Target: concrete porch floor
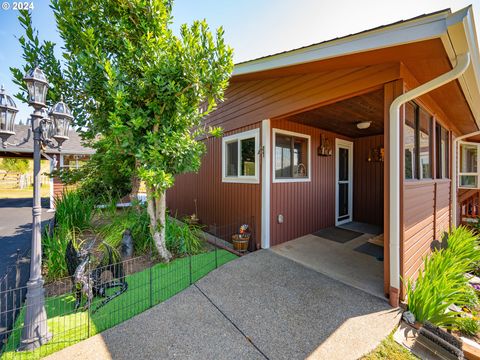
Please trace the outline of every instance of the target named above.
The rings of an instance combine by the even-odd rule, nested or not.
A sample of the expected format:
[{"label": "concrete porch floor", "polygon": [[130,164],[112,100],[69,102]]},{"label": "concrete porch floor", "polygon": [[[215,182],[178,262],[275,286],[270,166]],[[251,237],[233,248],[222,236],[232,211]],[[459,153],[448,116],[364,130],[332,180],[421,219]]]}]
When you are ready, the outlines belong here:
[{"label": "concrete porch floor", "polygon": [[[310,234],[284,243],[271,248],[271,250],[280,255],[288,258],[326,275],[334,279],[367,292],[380,298],[385,299],[383,288],[383,270],[384,263],[369,255],[353,250],[377,234],[365,233],[359,237],[345,243],[340,243],[326,239]],[[374,232],[375,227],[368,226],[368,224],[352,223],[340,227],[358,231],[362,229]]]}]

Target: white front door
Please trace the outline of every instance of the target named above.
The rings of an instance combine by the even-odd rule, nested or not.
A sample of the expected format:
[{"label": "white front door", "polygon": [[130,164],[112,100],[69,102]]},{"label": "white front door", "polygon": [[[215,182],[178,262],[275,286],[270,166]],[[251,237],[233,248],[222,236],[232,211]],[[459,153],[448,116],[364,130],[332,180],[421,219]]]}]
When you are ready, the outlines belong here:
[{"label": "white front door", "polygon": [[335,222],[337,226],[352,221],[352,215],[353,211],[352,207],[353,175],[353,144],[352,142],[340,139],[336,139],[336,150],[335,154],[336,160],[336,214]]}]

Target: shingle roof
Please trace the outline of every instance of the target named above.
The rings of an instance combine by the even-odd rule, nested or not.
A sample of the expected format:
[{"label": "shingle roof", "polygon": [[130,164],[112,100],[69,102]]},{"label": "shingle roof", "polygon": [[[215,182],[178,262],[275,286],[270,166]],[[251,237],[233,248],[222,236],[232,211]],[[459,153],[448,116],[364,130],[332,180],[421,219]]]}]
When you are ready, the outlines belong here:
[{"label": "shingle roof", "polygon": [[[29,125],[16,125],[15,128],[16,134],[8,139],[8,143],[17,144],[19,146],[13,146],[7,145],[5,148],[0,145],[0,155],[5,155],[8,153],[27,154],[29,153],[33,154],[33,133]],[[79,133],[72,129],[69,131],[69,139],[62,144],[62,154],[81,155],[89,155],[95,153],[95,150],[82,144],[82,140]],[[45,151],[48,154],[58,154],[60,153],[58,149],[54,149],[47,147]]]}]

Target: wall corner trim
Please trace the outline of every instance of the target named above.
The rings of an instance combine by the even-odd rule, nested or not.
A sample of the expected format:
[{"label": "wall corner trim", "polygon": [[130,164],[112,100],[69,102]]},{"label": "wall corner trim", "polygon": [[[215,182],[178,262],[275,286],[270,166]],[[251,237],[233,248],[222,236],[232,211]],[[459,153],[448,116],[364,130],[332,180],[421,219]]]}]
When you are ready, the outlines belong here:
[{"label": "wall corner trim", "polygon": [[264,249],[270,248],[270,214],[271,192],[271,175],[270,171],[271,165],[271,124],[270,119],[262,120],[261,135],[261,145],[263,157],[261,163],[261,237],[261,247]]}]

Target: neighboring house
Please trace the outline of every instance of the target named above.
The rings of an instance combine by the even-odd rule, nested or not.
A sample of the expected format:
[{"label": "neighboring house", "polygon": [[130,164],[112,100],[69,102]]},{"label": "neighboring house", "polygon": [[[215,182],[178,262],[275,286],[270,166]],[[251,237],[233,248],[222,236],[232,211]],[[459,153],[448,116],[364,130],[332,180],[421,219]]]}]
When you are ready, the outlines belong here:
[{"label": "neighboring house", "polygon": [[[50,171],[61,168],[78,168],[84,162],[88,160],[95,150],[83,145],[79,133],[71,129],[69,133],[69,139],[63,143],[61,151],[47,147],[42,154],[42,158],[50,161]],[[11,137],[5,147],[0,146],[0,157],[7,157],[26,158],[33,159],[33,133],[30,125],[15,125],[15,135]],[[55,198],[62,194],[65,185],[56,177],[50,180],[50,207],[54,208]],[[15,144],[16,146],[8,145]]]},{"label": "neighboring house", "polygon": [[[416,276],[424,255],[431,251],[431,244],[453,225],[457,216],[455,161],[455,138],[478,130],[480,122],[480,66],[478,45],[472,11],[471,7],[453,13],[446,10],[306,47],[237,64],[223,103],[205,121],[206,126],[221,126],[224,130],[224,138],[206,138],[207,153],[198,174],[185,174],[177,178],[175,187],[168,192],[167,203],[172,212],[181,216],[196,212],[201,222],[214,230],[241,220],[253,224],[258,248],[267,248],[321,229],[352,221],[376,224],[384,229],[384,292],[395,306],[404,295],[400,279]],[[427,87],[418,87],[432,80]]]}]

